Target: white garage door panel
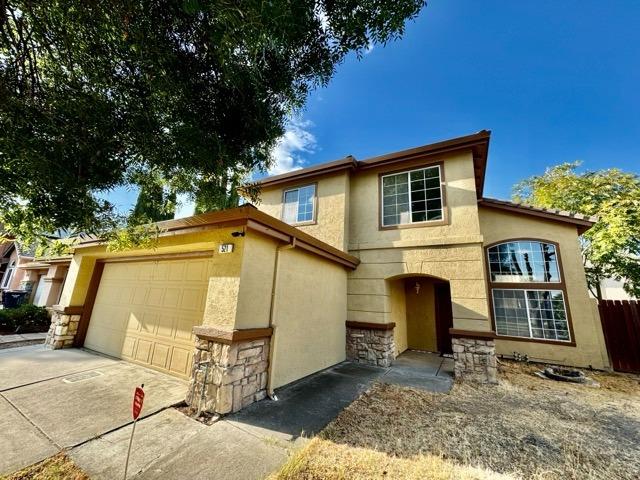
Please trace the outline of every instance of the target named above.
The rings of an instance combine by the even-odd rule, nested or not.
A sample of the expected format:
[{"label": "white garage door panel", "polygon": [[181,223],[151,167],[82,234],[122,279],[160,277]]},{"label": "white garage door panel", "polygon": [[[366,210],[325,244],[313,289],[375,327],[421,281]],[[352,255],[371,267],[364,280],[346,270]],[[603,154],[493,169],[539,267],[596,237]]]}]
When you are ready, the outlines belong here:
[{"label": "white garage door panel", "polygon": [[114,356],[119,357],[186,378],[190,372],[194,342],[192,327],[201,324],[209,279],[212,273],[212,261],[204,259],[170,260],[154,262],[108,263],[104,268],[85,341],[85,347]]}]

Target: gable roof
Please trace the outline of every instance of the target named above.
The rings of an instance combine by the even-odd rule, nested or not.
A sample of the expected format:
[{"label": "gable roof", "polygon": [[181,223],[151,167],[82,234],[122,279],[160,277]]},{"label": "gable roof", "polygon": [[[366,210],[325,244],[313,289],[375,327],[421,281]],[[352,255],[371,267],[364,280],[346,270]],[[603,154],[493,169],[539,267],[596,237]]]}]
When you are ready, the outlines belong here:
[{"label": "gable roof", "polygon": [[349,170],[354,171],[365,170],[398,164],[402,162],[432,157],[450,152],[471,150],[473,155],[474,169],[477,197],[482,198],[489,143],[491,132],[486,129],[474,134],[455,138],[410,149],[395,152],[359,161],[354,157],[350,155],[342,159],[305,168],[282,174],[268,177],[259,180],[255,183],[262,187],[268,187],[336,172]]},{"label": "gable roof", "polygon": [[582,234],[590,228],[597,222],[598,218],[556,209],[551,209],[536,207],[530,205],[484,197],[477,202],[481,206],[517,213],[520,214],[529,215],[554,221],[572,224],[577,227],[579,234]]}]

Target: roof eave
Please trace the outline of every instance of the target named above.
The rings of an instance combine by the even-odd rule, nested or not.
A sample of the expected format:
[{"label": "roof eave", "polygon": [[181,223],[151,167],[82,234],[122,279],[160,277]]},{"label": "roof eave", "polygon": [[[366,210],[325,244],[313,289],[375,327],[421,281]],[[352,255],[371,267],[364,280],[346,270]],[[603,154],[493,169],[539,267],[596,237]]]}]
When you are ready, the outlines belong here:
[{"label": "roof eave", "polygon": [[[160,237],[191,233],[214,228],[222,228],[234,226],[242,226],[260,233],[294,245],[306,250],[324,257],[349,268],[355,269],[359,263],[359,259],[325,243],[312,236],[273,217],[256,209],[253,205],[248,204],[237,208],[207,213],[180,219],[163,221],[155,223],[161,231]],[[82,249],[106,244],[99,239],[91,239],[78,244],[74,249]]]},{"label": "roof eave", "polygon": [[572,224],[577,228],[579,234],[581,235],[591,228],[596,223],[595,219],[580,218],[563,214],[553,212],[526,205],[483,197],[477,201],[479,205],[500,210],[526,215],[533,216],[556,222]]},{"label": "roof eave", "polygon": [[387,167],[407,161],[434,157],[453,152],[471,149],[473,157],[477,197],[481,199],[483,190],[489,144],[491,132],[487,130],[483,130],[477,133],[400,151],[395,152],[358,161],[353,156],[348,156],[341,160],[318,165],[271,177],[267,177],[256,182],[259,187],[270,187],[287,183],[299,182],[304,180],[348,170],[353,171],[367,170],[377,168]]}]

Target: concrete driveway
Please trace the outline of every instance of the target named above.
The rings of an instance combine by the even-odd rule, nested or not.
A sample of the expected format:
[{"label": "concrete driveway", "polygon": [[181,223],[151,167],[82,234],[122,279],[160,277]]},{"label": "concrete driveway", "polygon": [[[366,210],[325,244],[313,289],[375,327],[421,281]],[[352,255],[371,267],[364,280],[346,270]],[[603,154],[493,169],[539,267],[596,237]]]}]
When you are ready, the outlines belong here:
[{"label": "concrete driveway", "polygon": [[[345,362],[278,390],[278,400],[265,400],[255,403],[235,414],[227,416],[210,426],[204,425],[173,409],[167,409],[140,422],[136,429],[129,470],[130,478],[150,480],[160,478],[170,480],[178,479],[256,480],[265,478],[284,463],[290,454],[320,430],[376,380],[382,377],[388,370]],[[72,449],[70,455],[74,462],[88,474],[92,480],[110,480],[121,477],[131,429],[127,426]]]},{"label": "concrete driveway", "polygon": [[94,480],[121,478],[131,430],[130,413],[133,387],[144,382],[146,394],[142,420],[137,425],[128,478],[256,480],[264,478],[282,464],[294,450],[319,431],[375,381],[397,384],[444,393],[451,387],[450,363],[436,355],[412,353],[399,357],[397,365],[387,369],[344,362],[278,390],[277,399],[258,402],[209,426],[203,424],[169,407],[183,400],[187,386],[185,382],[151,370],[77,349],[48,351],[39,346],[0,351],[0,444],[4,449],[0,459],[0,475],[37,462],[65,448],[74,462]]},{"label": "concrete driveway", "polygon": [[131,404],[134,387],[144,382],[146,395],[142,416],[146,417],[181,402],[185,397],[187,382],[146,368],[78,349],[50,351],[39,345],[0,351],[0,444],[4,447],[0,458],[0,476],[43,459],[65,448],[77,446],[104,434],[119,429],[131,421]]}]

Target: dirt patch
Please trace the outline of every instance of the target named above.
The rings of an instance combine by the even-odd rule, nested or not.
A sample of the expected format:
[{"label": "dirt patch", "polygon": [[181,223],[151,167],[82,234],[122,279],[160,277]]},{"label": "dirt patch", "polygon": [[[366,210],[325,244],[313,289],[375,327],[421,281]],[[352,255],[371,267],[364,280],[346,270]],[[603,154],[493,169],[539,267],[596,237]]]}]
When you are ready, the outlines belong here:
[{"label": "dirt patch", "polygon": [[202,412],[199,416],[194,416],[192,410],[186,403],[182,403],[174,408],[181,413],[186,416],[206,425],[212,425],[220,420],[221,416],[217,414],[213,414],[206,412]]},{"label": "dirt patch", "polygon": [[89,480],[89,477],[68,458],[65,454],[62,453],[48,459],[5,477],[1,477],[2,480]]},{"label": "dirt patch", "polygon": [[279,478],[361,478],[357,472],[364,456],[373,455],[384,464],[403,465],[406,471],[401,474],[388,465],[386,474],[368,471],[375,478],[410,478],[422,468],[440,463],[444,476],[416,476],[412,478],[499,478],[502,474],[509,478],[541,479],[640,479],[640,385],[638,376],[585,372],[600,384],[600,388],[541,379],[533,374],[542,366],[504,362],[501,366],[501,380],[499,386],[476,386],[469,384],[456,384],[450,394],[433,394],[413,389],[377,384],[352,404],[313,441],[305,457],[295,459],[298,477],[284,476]]}]

